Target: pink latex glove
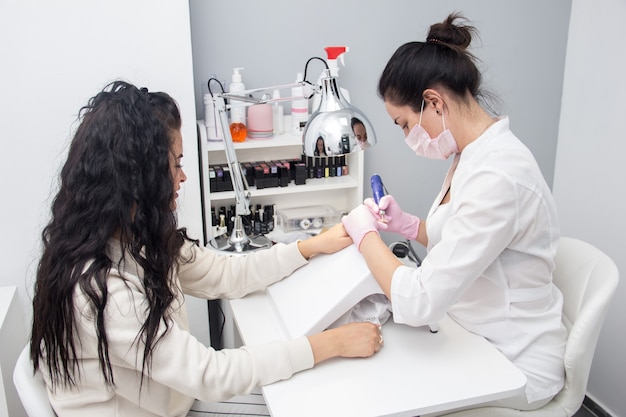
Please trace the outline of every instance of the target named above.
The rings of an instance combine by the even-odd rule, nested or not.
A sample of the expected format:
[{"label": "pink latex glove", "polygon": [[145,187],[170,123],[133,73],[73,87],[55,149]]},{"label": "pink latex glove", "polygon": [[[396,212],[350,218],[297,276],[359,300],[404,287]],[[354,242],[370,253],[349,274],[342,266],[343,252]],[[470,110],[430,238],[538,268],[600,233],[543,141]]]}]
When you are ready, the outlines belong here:
[{"label": "pink latex glove", "polygon": [[360,251],[360,245],[363,238],[367,233],[374,232],[378,234],[377,225],[377,217],[373,216],[369,208],[364,205],[359,205],[348,214],[342,218],[342,222],[346,230]]},{"label": "pink latex glove", "polygon": [[398,233],[408,239],[413,240],[417,238],[419,230],[420,220],[417,216],[412,215],[405,212],[401,209],[393,196],[389,195],[385,195],[380,200],[378,206],[372,198],[368,198],[364,201],[364,205],[368,207],[371,213],[380,219],[379,211],[383,209],[385,213],[384,218],[377,222],[377,226],[378,230]]}]

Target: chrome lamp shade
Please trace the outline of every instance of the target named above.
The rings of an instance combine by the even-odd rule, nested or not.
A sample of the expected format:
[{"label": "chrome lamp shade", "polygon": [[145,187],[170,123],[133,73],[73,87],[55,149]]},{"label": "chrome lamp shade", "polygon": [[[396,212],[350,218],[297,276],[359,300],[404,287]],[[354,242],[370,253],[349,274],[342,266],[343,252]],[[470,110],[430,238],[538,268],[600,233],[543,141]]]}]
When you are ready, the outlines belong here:
[{"label": "chrome lamp shade", "polygon": [[366,116],[357,108],[346,101],[337,85],[336,78],[329,75],[321,79],[321,99],[319,107],[310,117],[303,133],[303,144],[305,156],[330,156],[343,155],[367,149],[376,144],[377,140],[372,125]]}]

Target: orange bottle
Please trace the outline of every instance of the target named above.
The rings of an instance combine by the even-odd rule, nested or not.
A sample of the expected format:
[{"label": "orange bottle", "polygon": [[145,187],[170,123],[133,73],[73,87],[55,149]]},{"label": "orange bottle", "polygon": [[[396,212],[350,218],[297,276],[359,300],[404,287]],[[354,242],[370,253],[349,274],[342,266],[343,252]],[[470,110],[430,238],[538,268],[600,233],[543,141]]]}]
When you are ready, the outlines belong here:
[{"label": "orange bottle", "polygon": [[243,142],[246,140],[247,134],[247,129],[245,125],[245,124],[239,122],[235,122],[230,124],[230,130],[233,142]]}]

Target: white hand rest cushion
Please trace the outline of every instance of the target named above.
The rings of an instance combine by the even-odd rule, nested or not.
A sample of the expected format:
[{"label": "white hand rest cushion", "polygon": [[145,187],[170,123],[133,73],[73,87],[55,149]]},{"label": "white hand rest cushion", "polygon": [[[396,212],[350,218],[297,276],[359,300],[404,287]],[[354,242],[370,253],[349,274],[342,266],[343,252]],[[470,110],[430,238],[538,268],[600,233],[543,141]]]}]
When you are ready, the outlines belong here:
[{"label": "white hand rest cushion", "polygon": [[[297,270],[290,276],[268,287],[267,294],[281,324],[286,337],[293,338],[323,331],[341,318],[349,320],[350,311],[361,301],[374,294],[383,294],[382,290],[369,270],[362,256],[354,244],[336,253],[317,255],[310,260],[309,264]],[[373,310],[369,307],[364,310],[360,308],[368,318],[372,311],[380,311],[381,325],[389,316],[388,305],[377,303]],[[356,318],[364,314],[355,309]],[[348,313],[348,317],[341,317]]]}]

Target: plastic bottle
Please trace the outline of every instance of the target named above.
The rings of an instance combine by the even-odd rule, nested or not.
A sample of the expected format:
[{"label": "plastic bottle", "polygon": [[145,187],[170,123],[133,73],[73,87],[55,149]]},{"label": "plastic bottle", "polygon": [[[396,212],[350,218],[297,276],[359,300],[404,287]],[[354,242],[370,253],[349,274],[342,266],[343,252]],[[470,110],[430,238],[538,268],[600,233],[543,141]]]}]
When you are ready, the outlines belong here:
[{"label": "plastic bottle", "polygon": [[[232,138],[234,142],[244,142],[247,136],[246,117],[246,108],[243,103],[236,100],[231,100],[231,107],[230,112],[231,118],[230,129]],[[245,86],[242,81],[242,77],[240,71],[244,68],[233,68],[232,80],[229,86],[229,93],[235,94],[245,90]]]},{"label": "plastic bottle", "polygon": [[[324,48],[327,56],[327,63],[330,71],[330,75],[334,77],[338,77],[339,71],[339,66],[337,62],[338,58],[340,60],[342,65],[345,66],[344,53],[349,52],[349,48],[345,46],[329,46]],[[314,112],[318,110],[321,99],[321,94],[316,94],[313,98],[312,108]],[[349,91],[341,87],[339,87],[344,98],[350,103]],[[323,70],[317,82],[321,86],[321,80],[324,75],[324,71]]]},{"label": "plastic bottle", "polygon": [[[295,134],[302,134],[306,125],[309,116],[308,99],[304,98],[291,101],[292,131]],[[291,89],[291,93],[293,97],[303,97],[304,93],[302,85]],[[297,73],[296,83],[303,81],[303,73]]]},{"label": "plastic bottle", "polygon": [[[284,110],[283,105],[278,102],[274,102],[272,107],[273,121],[274,135],[281,135],[284,131]],[[275,90],[274,89],[272,99],[280,99],[280,94],[279,90]]]},{"label": "plastic bottle", "polygon": [[207,133],[207,141],[221,141],[224,139],[220,117],[215,107],[211,93],[204,94],[205,115],[204,120]]}]

